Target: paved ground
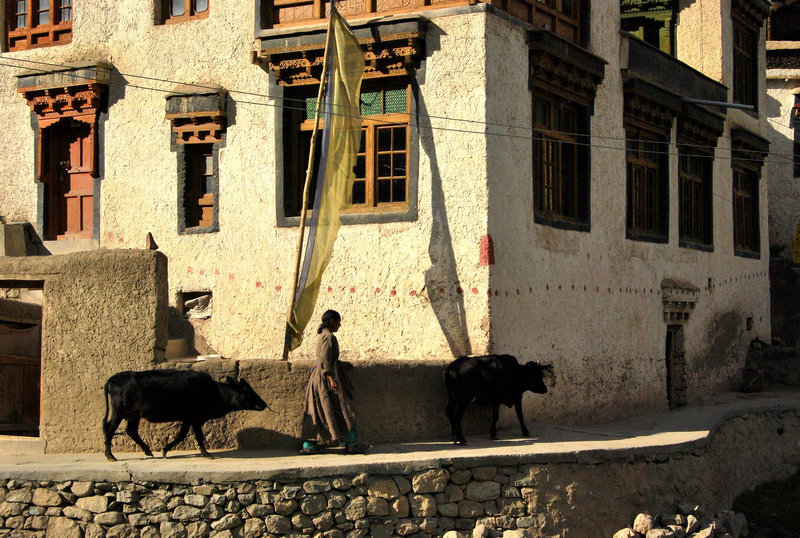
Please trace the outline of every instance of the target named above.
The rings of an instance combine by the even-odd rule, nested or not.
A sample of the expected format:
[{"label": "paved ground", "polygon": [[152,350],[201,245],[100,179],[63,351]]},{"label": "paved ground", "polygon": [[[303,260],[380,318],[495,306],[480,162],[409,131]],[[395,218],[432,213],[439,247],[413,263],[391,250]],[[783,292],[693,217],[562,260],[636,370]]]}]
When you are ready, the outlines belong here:
[{"label": "paved ground", "polygon": [[773,411],[800,410],[800,390],[753,393],[724,393],[701,405],[653,415],[634,417],[616,422],[580,427],[566,427],[529,423],[533,438],[518,438],[515,431],[500,432],[500,441],[492,441],[480,436],[472,436],[468,447],[458,447],[443,440],[425,442],[382,444],[375,446],[365,455],[346,455],[339,448],[307,457],[287,450],[235,450],[211,451],[217,457],[211,460],[201,457],[195,452],[174,452],[166,459],[144,457],[141,453],[116,454],[120,461],[107,463],[102,454],[14,454],[14,440],[0,438],[0,478],[57,480],[146,480],[188,483],[199,478],[216,482],[274,477],[280,474],[301,477],[324,476],[363,471],[399,472],[433,467],[442,464],[480,465],[484,462],[495,464],[527,462],[584,462],[677,451],[690,451],[707,443],[712,432],[727,419],[740,415]]}]

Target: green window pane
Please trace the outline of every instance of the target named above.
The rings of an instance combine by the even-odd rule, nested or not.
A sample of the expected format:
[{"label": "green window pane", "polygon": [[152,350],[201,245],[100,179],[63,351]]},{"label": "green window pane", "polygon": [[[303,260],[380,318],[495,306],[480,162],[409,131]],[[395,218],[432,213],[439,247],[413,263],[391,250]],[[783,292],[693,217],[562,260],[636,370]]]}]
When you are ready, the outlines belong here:
[{"label": "green window pane", "polygon": [[407,93],[405,88],[401,89],[387,90],[385,96],[386,103],[385,108],[385,113],[406,113],[408,109],[407,106]]},{"label": "green window pane", "polygon": [[382,114],[382,92],[365,92],[361,94],[361,116],[378,115]]},{"label": "green window pane", "polygon": [[306,119],[314,119],[316,111],[317,99],[316,97],[309,97],[311,98],[306,98],[305,103],[305,107],[306,111],[305,113]]}]

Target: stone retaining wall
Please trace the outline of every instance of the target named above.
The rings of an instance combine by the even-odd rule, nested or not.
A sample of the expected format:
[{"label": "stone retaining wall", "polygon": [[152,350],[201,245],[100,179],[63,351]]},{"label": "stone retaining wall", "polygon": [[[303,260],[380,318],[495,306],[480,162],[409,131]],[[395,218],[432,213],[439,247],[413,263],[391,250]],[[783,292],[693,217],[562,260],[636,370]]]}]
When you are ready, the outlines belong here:
[{"label": "stone retaining wall", "polygon": [[311,535],[327,537],[413,535],[469,535],[479,523],[506,535],[579,537],[610,536],[645,507],[669,510],[675,498],[693,498],[712,512],[729,507],[736,495],[761,483],[790,476],[800,464],[800,410],[739,417],[724,423],[706,447],[638,456],[608,451],[600,454],[563,454],[560,462],[542,463],[508,457],[431,460],[429,469],[416,464],[415,471],[398,464],[370,465],[367,472],[352,472],[353,467],[314,469],[311,458],[308,468],[284,477],[279,471],[275,476],[236,480],[223,483],[205,483],[201,473],[177,475],[170,482],[136,479],[118,482],[77,480],[37,481],[16,477],[0,478],[0,536],[109,537],[199,537],[203,536],[240,537]]}]

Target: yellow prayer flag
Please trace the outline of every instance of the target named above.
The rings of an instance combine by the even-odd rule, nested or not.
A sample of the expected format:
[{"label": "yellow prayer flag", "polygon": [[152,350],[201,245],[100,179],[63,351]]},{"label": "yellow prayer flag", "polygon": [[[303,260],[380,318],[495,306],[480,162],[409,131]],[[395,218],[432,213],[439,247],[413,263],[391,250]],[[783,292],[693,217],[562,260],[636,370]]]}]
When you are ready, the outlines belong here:
[{"label": "yellow prayer flag", "polygon": [[302,343],[303,332],[313,314],[323,273],[328,265],[340,224],[339,212],[348,206],[355,175],[354,168],[361,136],[360,89],[365,67],[363,52],[357,40],[332,3],[328,35],[327,83],[324,100],[323,130],[320,151],[320,161],[313,210],[303,262],[303,268],[298,282],[294,305],[286,331],[288,350],[294,350]]}]

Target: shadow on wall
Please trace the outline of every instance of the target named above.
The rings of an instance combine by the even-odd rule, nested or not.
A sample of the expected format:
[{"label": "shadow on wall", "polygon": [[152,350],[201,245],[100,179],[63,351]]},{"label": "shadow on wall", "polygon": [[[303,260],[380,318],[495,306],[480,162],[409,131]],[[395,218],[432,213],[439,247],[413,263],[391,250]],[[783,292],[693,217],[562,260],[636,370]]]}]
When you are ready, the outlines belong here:
[{"label": "shadow on wall", "polygon": [[[432,227],[428,250],[431,266],[425,273],[425,285],[432,308],[454,357],[472,354],[472,349],[467,327],[463,295],[450,293],[460,284],[452,243],[440,170],[432,131],[429,127],[428,113],[424,98],[415,83],[415,90],[418,100],[417,124],[422,123],[423,128],[419,129],[421,146],[430,161],[431,181],[431,203]],[[439,293],[440,288],[444,289],[446,293]]]}]

